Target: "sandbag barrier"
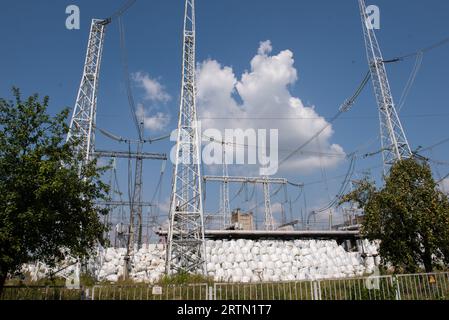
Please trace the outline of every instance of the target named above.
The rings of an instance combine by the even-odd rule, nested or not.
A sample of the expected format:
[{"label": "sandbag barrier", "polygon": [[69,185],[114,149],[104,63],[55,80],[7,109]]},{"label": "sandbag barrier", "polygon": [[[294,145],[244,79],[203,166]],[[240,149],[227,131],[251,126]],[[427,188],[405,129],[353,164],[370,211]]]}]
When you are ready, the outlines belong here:
[{"label": "sandbag barrier", "polygon": [[[216,282],[251,283],[314,280],[338,278],[348,278],[372,274],[381,261],[378,255],[378,244],[363,240],[357,251],[349,252],[335,241],[323,240],[298,240],[290,241],[268,240],[257,241],[242,239],[237,240],[206,240],[206,254],[208,275]],[[165,246],[161,244],[145,244],[139,249],[135,248],[131,261],[130,279],[135,282],[150,284],[157,283],[165,273]],[[96,256],[92,258],[89,269],[98,281],[117,282],[124,276],[124,260],[127,250],[123,248],[106,248],[98,251]],[[22,271],[35,274],[37,279],[45,278],[48,271],[45,266],[25,265]],[[69,274],[73,266],[66,269]]]}]

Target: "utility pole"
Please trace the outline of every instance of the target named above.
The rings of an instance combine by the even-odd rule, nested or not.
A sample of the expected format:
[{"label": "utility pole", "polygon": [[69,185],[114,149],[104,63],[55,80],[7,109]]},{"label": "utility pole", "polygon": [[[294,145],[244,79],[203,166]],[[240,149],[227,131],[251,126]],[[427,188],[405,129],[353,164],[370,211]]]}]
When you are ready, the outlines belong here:
[{"label": "utility pole", "polygon": [[368,62],[376,98],[379,110],[382,152],[384,167],[384,176],[388,175],[390,168],[396,161],[411,157],[412,153],[394,104],[388,79],[384,60],[372,25],[366,10],[365,0],[359,0],[359,4],[362,22]]},{"label": "utility pole", "polygon": [[178,272],[197,272],[207,274],[206,266],[202,193],[200,165],[200,136],[197,119],[196,98],[195,61],[195,9],[194,0],[185,0],[185,8],[183,45],[183,56],[182,79],[181,97],[173,179],[172,186],[171,204],[169,218],[169,228],[167,241],[166,260],[166,274],[172,274]]}]

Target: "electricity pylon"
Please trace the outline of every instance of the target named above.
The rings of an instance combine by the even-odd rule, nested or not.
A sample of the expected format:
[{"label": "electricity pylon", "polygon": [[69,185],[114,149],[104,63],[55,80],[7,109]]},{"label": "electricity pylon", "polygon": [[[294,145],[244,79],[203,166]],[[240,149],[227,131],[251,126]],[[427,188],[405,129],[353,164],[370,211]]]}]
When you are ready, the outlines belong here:
[{"label": "electricity pylon", "polygon": [[205,256],[204,226],[200,164],[200,136],[197,119],[196,100],[195,61],[195,11],[194,0],[186,0],[185,7],[183,45],[183,63],[181,97],[177,138],[170,210],[166,257],[166,273],[171,274],[175,272],[197,272],[206,273]]},{"label": "electricity pylon", "polygon": [[382,151],[384,167],[384,176],[388,175],[390,168],[396,161],[411,157],[412,153],[401,123],[395,107],[386,71],[385,64],[374,30],[367,12],[364,0],[359,0],[359,4],[363,28],[365,42],[368,61],[376,98],[379,110]]},{"label": "electricity pylon", "polygon": [[95,129],[96,117],[97,95],[99,78],[105,35],[105,31],[106,25],[110,23],[110,20],[106,20],[92,19],[91,26],[83,74],[80,85],[73,114],[70,125],[67,141],[79,140],[77,148],[78,154],[83,154],[85,164],[92,158],[95,142]]},{"label": "electricity pylon", "polygon": [[264,200],[265,210],[265,230],[269,231],[273,231],[274,229],[274,221],[272,212],[271,201],[270,188],[269,181],[267,176],[266,175],[263,179]]},{"label": "electricity pylon", "polygon": [[223,226],[223,230],[230,226],[231,222],[231,213],[229,195],[229,186],[227,178],[229,177],[227,164],[226,159],[226,145],[223,141],[222,146],[222,160],[223,178],[224,178],[220,187],[220,213],[222,216]]}]

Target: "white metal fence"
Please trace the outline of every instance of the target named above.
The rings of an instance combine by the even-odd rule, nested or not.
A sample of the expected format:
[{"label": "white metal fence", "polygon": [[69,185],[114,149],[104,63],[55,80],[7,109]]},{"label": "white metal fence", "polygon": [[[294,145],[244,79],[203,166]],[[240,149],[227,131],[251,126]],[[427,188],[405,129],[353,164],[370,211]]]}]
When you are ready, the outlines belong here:
[{"label": "white metal fence", "polygon": [[111,285],[113,286],[94,286],[86,297],[86,299],[93,300],[209,300],[209,288],[207,284],[186,284],[186,285],[146,286],[139,285],[123,286]]},{"label": "white metal fence", "polygon": [[162,286],[148,285],[100,285],[82,290],[70,290],[63,287],[25,287],[9,286],[5,287],[0,300],[444,300],[449,300],[449,272],[440,273],[375,276],[345,279],[331,279],[310,281],[236,284],[231,283],[169,285]]},{"label": "white metal fence", "polygon": [[385,276],[375,276],[345,279],[333,279],[310,281],[242,284],[218,283],[214,285],[214,298],[217,300],[432,300],[449,299],[449,273],[414,274],[393,276],[389,275]]}]

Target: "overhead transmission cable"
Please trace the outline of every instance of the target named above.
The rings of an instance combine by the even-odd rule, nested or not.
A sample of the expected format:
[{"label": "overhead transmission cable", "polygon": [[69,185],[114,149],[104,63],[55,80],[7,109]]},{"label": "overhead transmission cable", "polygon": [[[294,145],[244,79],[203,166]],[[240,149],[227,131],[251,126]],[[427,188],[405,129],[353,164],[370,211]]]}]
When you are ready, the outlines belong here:
[{"label": "overhead transmission cable", "polygon": [[328,128],[344,113],[350,110],[353,105],[358,97],[366,86],[370,78],[369,72],[364,78],[357,89],[353,96],[344,102],[337,113],[331,118],[325,126],[324,126],[310,138],[303,143],[296,149],[286,157],[279,162],[279,167],[285,163],[313,141],[317,138]]},{"label": "overhead transmission cable", "polygon": [[421,53],[422,54],[435,49],[444,45],[449,44],[449,37],[446,37],[440,41],[433,44],[427,47],[425,47],[414,52],[397,57],[394,60],[400,61],[417,55]]},{"label": "overhead transmission cable", "polygon": [[135,4],[137,0],[128,0],[114,13],[107,19],[110,21],[112,21],[120,17],[129,9]]},{"label": "overhead transmission cable", "polygon": [[129,70],[127,53],[126,49],[125,34],[124,25],[121,16],[118,16],[120,39],[121,58],[123,75],[123,80],[124,78],[127,94],[128,102],[134,124],[138,133],[139,139],[141,142],[143,139],[143,135],[137,116],[137,112],[134,99],[132,92],[130,77]]},{"label": "overhead transmission cable", "polygon": [[422,65],[423,59],[423,53],[419,52],[416,57],[416,60],[413,68],[409,78],[403,91],[400,98],[397,110],[398,110],[399,113],[402,109],[414,83],[416,79],[418,73]]}]

